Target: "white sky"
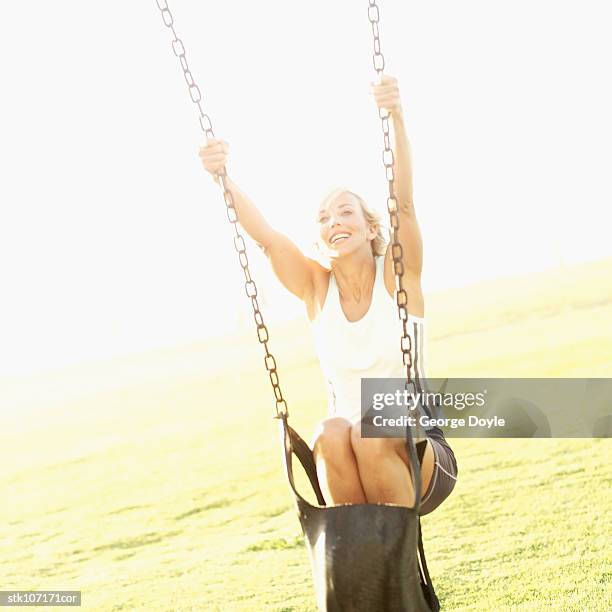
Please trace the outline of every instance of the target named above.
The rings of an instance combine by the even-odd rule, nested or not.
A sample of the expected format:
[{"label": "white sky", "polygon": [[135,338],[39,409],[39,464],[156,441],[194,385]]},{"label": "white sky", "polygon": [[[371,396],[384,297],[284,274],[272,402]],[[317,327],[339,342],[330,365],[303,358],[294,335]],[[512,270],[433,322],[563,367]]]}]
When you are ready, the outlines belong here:
[{"label": "white sky", "polygon": [[[231,329],[241,318],[250,321],[221,194],[202,169],[196,151],[203,141],[194,109],[155,1],[98,3],[74,1],[7,3],[0,26],[3,95],[0,117],[0,249],[2,296],[0,307],[0,378],[159,345],[196,340]],[[610,224],[612,148],[610,3],[603,1],[407,1],[381,2],[381,36],[388,72],[398,77],[415,160],[415,201],[425,241],[425,291],[611,255]],[[367,1],[349,0],[297,2],[179,2],[169,3],[217,134],[231,143],[230,173],[272,222],[306,248],[315,236],[314,215],[321,198],[331,187],[347,183],[382,211],[386,185],[382,167],[380,126],[368,86],[373,77]],[[251,248],[252,267],[266,297],[267,321],[301,311],[300,304],[276,285],[261,254]]]}]

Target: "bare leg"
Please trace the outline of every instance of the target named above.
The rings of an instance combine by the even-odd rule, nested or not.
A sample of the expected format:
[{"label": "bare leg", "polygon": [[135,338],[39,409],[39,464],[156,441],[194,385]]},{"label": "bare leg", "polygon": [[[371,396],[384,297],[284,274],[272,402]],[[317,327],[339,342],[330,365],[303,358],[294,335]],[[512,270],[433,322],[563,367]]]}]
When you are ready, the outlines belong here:
[{"label": "bare leg", "polygon": [[[361,483],[368,503],[390,503],[410,507],[414,506],[414,489],[409,468],[409,460],[404,438],[361,438],[360,424],[356,423],[351,430],[351,442],[357,461]],[[425,493],[433,475],[434,459],[433,447],[428,441],[421,467],[422,489],[422,495]]]},{"label": "bare leg", "polygon": [[320,485],[326,502],[334,504],[361,504],[366,503],[366,497],[360,480],[357,461],[353,451],[350,438],[351,428],[351,423],[345,419],[339,418],[331,418],[323,421],[315,433],[313,451]]}]

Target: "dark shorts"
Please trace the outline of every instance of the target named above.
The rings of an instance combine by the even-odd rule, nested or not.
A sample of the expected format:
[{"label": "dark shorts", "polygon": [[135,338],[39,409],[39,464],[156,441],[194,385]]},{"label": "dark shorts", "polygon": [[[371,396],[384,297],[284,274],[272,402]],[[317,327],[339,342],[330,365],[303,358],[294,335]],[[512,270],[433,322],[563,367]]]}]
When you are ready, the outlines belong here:
[{"label": "dark shorts", "polygon": [[[453,452],[440,430],[436,428],[427,432],[428,436],[428,440],[432,445],[434,456],[434,467],[431,480],[421,502],[420,515],[426,515],[436,509],[451,493],[455,485],[458,473],[456,460]],[[419,460],[421,463],[425,450],[425,443],[420,441],[417,445],[417,449]]]}]

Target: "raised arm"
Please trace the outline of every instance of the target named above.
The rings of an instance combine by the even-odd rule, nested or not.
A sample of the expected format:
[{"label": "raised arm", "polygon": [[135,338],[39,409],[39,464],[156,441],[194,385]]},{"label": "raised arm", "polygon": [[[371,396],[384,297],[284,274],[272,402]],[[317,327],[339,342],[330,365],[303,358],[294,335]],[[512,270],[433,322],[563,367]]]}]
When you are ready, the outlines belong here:
[{"label": "raised arm", "polygon": [[[390,113],[395,143],[394,150],[394,189],[399,211],[399,239],[403,249],[403,261],[409,284],[420,285],[423,256],[423,248],[422,239],[416,216],[413,199],[412,162],[411,148],[406,134],[398,86],[395,78],[385,75],[379,85],[374,85],[372,89],[378,108],[384,108]],[[392,259],[390,246],[387,253],[388,260]],[[388,267],[392,270],[392,265]]]},{"label": "raised arm", "polygon": [[[226,186],[231,191],[240,224],[251,238],[262,248],[269,259],[275,274],[282,284],[292,293],[304,301],[308,300],[314,291],[314,269],[317,263],[306,257],[290,239],[272,227],[248,197],[226,176]],[[228,144],[221,140],[210,140],[199,152],[204,168],[218,181],[218,172],[226,165],[229,148]]]}]

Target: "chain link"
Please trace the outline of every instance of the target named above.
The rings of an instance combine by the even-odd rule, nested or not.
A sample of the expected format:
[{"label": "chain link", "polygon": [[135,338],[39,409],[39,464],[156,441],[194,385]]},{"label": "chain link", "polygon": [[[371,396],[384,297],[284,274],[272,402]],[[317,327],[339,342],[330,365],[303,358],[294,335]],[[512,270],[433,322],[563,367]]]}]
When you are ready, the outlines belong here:
[{"label": "chain link", "polygon": [[[259,307],[257,286],[250,273],[246,246],[244,238],[240,231],[233,196],[227,185],[227,174],[225,167],[219,172],[219,183],[222,189],[228,219],[234,230],[234,247],[238,255],[238,259],[245,278],[245,291],[252,305],[258,340],[263,346],[265,351],[264,364],[268,372],[276,403],[276,418],[288,418],[289,414],[286,402],[281,391],[275,358],[268,349],[269,334]],[[199,112],[199,124],[207,140],[215,138],[211,118],[203,111],[201,92],[189,68],[184,45],[174,29],[174,19],[166,0],[155,0],[159,9],[165,26],[170,30],[173,36],[172,45],[173,53],[179,60],[192,102],[196,105]]]},{"label": "chain link", "polygon": [[[403,262],[403,249],[399,239],[399,228],[400,222],[397,201],[395,195],[394,154],[391,147],[389,121],[389,113],[384,109],[379,109],[383,139],[383,146],[382,159],[388,184],[387,210],[389,214],[392,256],[394,269],[396,290],[395,295],[402,332],[400,343],[403,364],[406,369],[406,378],[405,389],[413,387],[412,392],[416,390],[414,383],[411,378],[412,358],[412,340],[408,330],[408,301],[407,294],[403,286],[404,267]],[[380,81],[382,77],[385,65],[384,55],[381,50],[379,26],[380,12],[376,0],[368,0],[368,16],[371,26],[373,38],[373,52],[372,59],[374,68]]]}]

